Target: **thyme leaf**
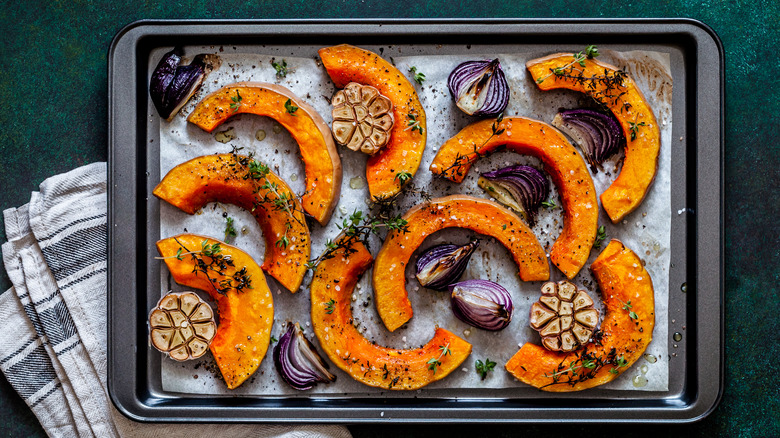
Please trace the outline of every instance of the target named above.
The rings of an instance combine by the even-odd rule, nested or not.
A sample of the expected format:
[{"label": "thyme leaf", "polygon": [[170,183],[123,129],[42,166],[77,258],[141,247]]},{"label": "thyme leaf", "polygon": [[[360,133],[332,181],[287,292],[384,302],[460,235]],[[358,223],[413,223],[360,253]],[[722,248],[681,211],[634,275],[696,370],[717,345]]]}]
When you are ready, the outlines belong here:
[{"label": "thyme leaf", "polygon": [[237,112],[241,105],[243,99],[239,92],[239,90],[236,90],[236,96],[232,96],[231,99],[233,103],[230,104],[230,108],[234,111],[232,112]]},{"label": "thyme leaf", "polygon": [[277,78],[285,78],[288,73],[288,67],[285,59],[284,59],[279,63],[274,62],[273,58],[272,60],[272,67],[275,69]]},{"label": "thyme leaf", "polygon": [[593,245],[594,250],[595,249],[599,249],[604,241],[607,237],[605,226],[601,225],[597,230],[597,235]]},{"label": "thyme leaf", "polygon": [[328,314],[332,314],[335,310],[335,305],[336,301],[335,300],[331,298],[330,300],[325,303],[326,307],[326,313]]},{"label": "thyme leaf", "polygon": [[293,106],[291,99],[288,98],[286,102],[284,104],[285,110],[290,114],[294,116],[298,116],[294,113],[300,108],[294,105]]},{"label": "thyme leaf", "polygon": [[234,227],[234,219],[228,216],[226,219],[225,236],[224,240],[227,242],[230,237],[236,237],[237,233]]}]

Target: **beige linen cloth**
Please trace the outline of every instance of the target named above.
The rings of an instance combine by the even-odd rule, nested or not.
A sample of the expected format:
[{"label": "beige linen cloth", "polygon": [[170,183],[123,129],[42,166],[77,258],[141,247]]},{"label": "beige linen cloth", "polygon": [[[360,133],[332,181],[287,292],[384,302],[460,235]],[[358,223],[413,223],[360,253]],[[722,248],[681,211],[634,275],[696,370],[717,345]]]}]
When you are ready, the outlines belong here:
[{"label": "beige linen cloth", "polygon": [[30,407],[50,437],[105,437],[126,436],[151,437],[155,436],[176,437],[215,436],[248,437],[313,437],[350,438],[350,434],[344,426],[300,425],[292,426],[270,425],[148,424],[133,422],[118,412],[108,398],[106,384],[107,195],[106,163],[94,163],[48,179],[41,184],[39,192],[33,192],[29,204],[4,211],[4,219],[8,241],[2,245],[3,262],[13,287],[0,295],[0,368],[10,383]]}]

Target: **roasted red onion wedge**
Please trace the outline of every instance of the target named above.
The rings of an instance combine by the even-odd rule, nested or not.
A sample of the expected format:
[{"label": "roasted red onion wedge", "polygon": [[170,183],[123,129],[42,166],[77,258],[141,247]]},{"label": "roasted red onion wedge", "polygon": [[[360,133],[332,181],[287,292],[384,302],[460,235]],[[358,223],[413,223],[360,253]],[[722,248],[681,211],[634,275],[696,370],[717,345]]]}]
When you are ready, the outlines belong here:
[{"label": "roasted red onion wedge", "polygon": [[318,383],[328,383],[336,380],[336,376],[328,372],[328,366],[319,355],[313,345],[308,341],[297,323],[288,322],[286,331],[280,338],[273,351],[274,364],[282,379],[295,389],[304,390],[309,389]]},{"label": "roasted red onion wedge", "polygon": [[152,74],[149,88],[150,96],[160,116],[170,121],[194,94],[198,89],[207,75],[219,62],[217,57],[213,55],[197,55],[190,64],[180,66],[182,59],[182,52],[181,48],[175,48],[163,56]]},{"label": "roasted red onion wedge", "polygon": [[535,222],[535,216],[543,202],[549,194],[549,182],[543,173],[534,167],[521,165],[516,165],[481,174],[477,184],[495,199],[519,213],[531,227]]},{"label": "roasted red onion wedge", "polygon": [[416,263],[416,277],[422,286],[439,291],[446,291],[449,285],[456,282],[464,272],[471,256],[479,245],[479,240],[474,240],[468,244],[461,246],[450,244],[442,244],[434,246],[428,249],[419,256]]},{"label": "roasted red onion wedge", "polygon": [[467,61],[457,66],[448,77],[448,87],[459,108],[469,115],[477,115],[492,116],[501,113],[508,105],[510,90],[504,73],[498,59],[479,61]]},{"label": "roasted red onion wedge", "polygon": [[472,279],[450,285],[452,309],[456,317],[469,324],[485,330],[496,331],[503,329],[510,323],[512,315],[513,305],[509,292],[499,284],[488,280]]},{"label": "roasted red onion wedge", "polygon": [[588,109],[561,110],[554,118],[551,124],[568,135],[578,144],[591,167],[594,171],[601,168],[601,164],[608,158],[616,153],[625,146],[626,140],[622,129],[613,116]]}]

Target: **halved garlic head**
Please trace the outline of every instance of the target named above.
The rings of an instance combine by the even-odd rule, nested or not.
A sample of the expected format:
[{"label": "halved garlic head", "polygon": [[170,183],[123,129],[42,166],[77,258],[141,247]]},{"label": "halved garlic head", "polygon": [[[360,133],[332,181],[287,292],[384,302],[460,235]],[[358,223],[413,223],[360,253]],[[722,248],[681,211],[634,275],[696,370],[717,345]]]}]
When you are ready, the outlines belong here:
[{"label": "halved garlic head", "polygon": [[394,123],[394,118],[392,112],[393,106],[391,100],[380,94],[376,88],[352,82],[334,94],[331,102],[333,106],[332,114],[333,118],[332,129],[334,137],[339,144],[346,146],[352,150],[372,155],[377,152],[389,142],[391,129]]},{"label": "halved garlic head", "polygon": [[160,351],[167,354],[174,360],[181,361],[198,358],[204,355],[216,334],[217,329],[212,308],[196,294],[191,292],[170,293],[160,299],[156,307],[150,313],[149,320],[151,344]]},{"label": "halved garlic head", "polygon": [[572,352],[589,341],[599,321],[599,312],[593,307],[594,302],[585,290],[578,290],[574,284],[564,280],[557,283],[553,282],[546,282],[542,287],[542,295],[539,300],[532,305],[530,313],[530,326],[539,333],[542,338],[542,345],[549,350],[553,351]]}]

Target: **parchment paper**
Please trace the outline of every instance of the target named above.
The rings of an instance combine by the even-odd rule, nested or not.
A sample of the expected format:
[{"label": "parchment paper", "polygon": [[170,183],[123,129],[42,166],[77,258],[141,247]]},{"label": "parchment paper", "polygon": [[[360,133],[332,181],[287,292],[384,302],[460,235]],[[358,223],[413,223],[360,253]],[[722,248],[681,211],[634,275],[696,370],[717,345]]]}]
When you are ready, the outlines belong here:
[{"label": "parchment paper", "polygon": [[[376,313],[371,286],[372,270],[364,274],[352,298],[356,324],[366,337],[379,344],[399,348],[413,348],[428,342],[436,325],[449,329],[474,345],[472,354],[455,373],[416,392],[422,398],[426,393],[469,388],[527,387],[510,376],[502,367],[524,342],[539,342],[539,336],[527,325],[530,306],[540,295],[541,282],[520,282],[516,275],[517,269],[505,248],[494,240],[481,235],[482,243],[472,258],[463,279],[481,278],[499,282],[511,292],[515,306],[512,323],[501,332],[488,332],[470,327],[453,317],[447,295],[420,287],[413,274],[415,255],[407,270],[408,288],[415,315],[405,327],[389,334]],[[219,52],[223,65],[209,76],[202,89],[172,122],[160,122],[161,176],[180,163],[201,155],[230,152],[232,146],[242,147],[270,165],[298,193],[304,192],[304,171],[296,143],[285,130],[271,119],[249,115],[234,116],[210,135],[185,121],[198,99],[228,83],[249,80],[283,84],[312,105],[330,125],[331,120],[329,100],[336,89],[316,59],[284,57],[291,71],[286,78],[276,78],[270,56]],[[613,226],[602,209],[598,223],[606,226],[609,238],[617,237],[644,259],[655,288],[656,326],[647,354],[655,356],[655,363],[641,359],[628,371],[603,388],[615,390],[641,390],[664,391],[668,389],[668,282],[670,259],[669,242],[671,213],[670,192],[671,97],[672,88],[669,54],[643,51],[617,53],[603,50],[600,59],[624,69],[638,83],[656,114],[663,138],[657,178],[642,205],[621,223]],[[505,117],[524,116],[550,122],[559,108],[574,108],[588,104],[589,98],[579,93],[564,91],[539,92],[527,75],[525,61],[545,54],[472,54],[460,56],[395,56],[393,62],[405,74],[412,65],[427,76],[422,86],[415,84],[428,118],[428,138],[425,154],[413,182],[436,196],[459,193],[488,197],[475,183],[479,173],[516,163],[540,165],[540,160],[507,152],[497,153],[476,163],[462,185],[432,179],[428,168],[440,145],[474,120],[456,108],[445,85],[448,74],[456,65],[468,59],[500,59],[512,91]],[[162,360],[162,384],[165,391],[205,394],[310,396],[317,393],[348,396],[358,394],[378,395],[384,392],[358,383],[334,366],[330,366],[338,381],[301,393],[283,383],[272,365],[271,346],[258,372],[237,390],[227,390],[210,355],[200,360],[180,363],[167,359]],[[239,234],[232,243],[262,262],[265,242],[252,215],[231,205],[211,204],[192,217],[161,201],[160,234],[163,238],[187,231],[223,239],[227,215],[233,218]],[[367,212],[368,191],[365,182],[365,155],[339,147],[344,173],[340,203],[327,228],[311,222],[313,257],[323,252],[325,240],[339,234],[336,225],[356,209]],[[301,289],[293,295],[268,276],[268,282],[274,294],[275,318],[272,334],[279,339],[287,320],[299,322],[310,340],[317,344],[311,325],[308,287],[312,274],[308,274]],[[562,226],[561,208],[551,210],[543,209],[533,230],[548,253]],[[466,243],[477,234],[467,230],[449,229],[430,236],[418,251],[442,242]],[[622,152],[603,165],[606,171],[593,175],[598,194],[607,188],[618,172]],[[597,288],[587,268],[601,251],[596,249],[574,282],[590,291],[593,298],[600,304]],[[484,382],[474,371],[474,361],[489,358],[499,364]],[[162,294],[183,288],[173,283],[164,266],[161,273]],[[215,141],[215,133],[231,129],[236,138],[226,144]],[[401,213],[421,200],[412,193],[399,203]],[[187,48],[187,54],[215,52],[213,47]],[[646,376],[648,384],[638,387],[632,382],[636,376]],[[551,265],[551,281],[565,278]],[[375,256],[381,243],[374,239],[370,248]],[[560,206],[555,186],[551,183],[552,196]],[[255,137],[260,129],[267,135],[261,142]],[[162,52],[153,56],[155,66]]]}]

